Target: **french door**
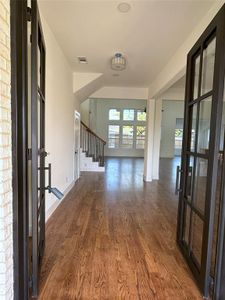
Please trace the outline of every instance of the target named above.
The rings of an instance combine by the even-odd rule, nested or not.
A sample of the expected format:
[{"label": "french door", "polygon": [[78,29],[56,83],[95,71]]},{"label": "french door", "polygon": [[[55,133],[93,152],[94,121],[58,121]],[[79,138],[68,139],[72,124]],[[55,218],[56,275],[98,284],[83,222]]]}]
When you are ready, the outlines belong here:
[{"label": "french door", "polygon": [[31,163],[32,201],[32,296],[37,298],[38,292],[39,270],[42,257],[44,252],[45,242],[45,164],[45,158],[46,154],[45,147],[45,47],[41,24],[41,23],[36,0],[32,0],[31,3],[31,66],[31,118],[30,122],[31,134]]},{"label": "french door", "polygon": [[10,21],[11,33],[11,83],[12,105],[12,138],[13,160],[13,219],[14,271],[14,299],[23,300],[37,297],[40,265],[44,250],[45,242],[45,173],[46,169],[45,164],[45,158],[46,154],[45,149],[45,48],[40,19],[36,0],[29,1],[29,7],[27,0],[18,1],[16,0],[11,0],[10,5],[11,17]]},{"label": "french door", "polygon": [[216,299],[225,299],[220,283],[224,265],[224,244],[224,181],[225,175],[224,151],[225,105],[224,98],[225,52],[225,7],[223,7],[210,24],[188,54],[187,63],[185,105],[185,114],[181,172],[181,178],[179,194],[177,237],[178,243],[195,277],[203,295],[208,298],[210,296]]}]

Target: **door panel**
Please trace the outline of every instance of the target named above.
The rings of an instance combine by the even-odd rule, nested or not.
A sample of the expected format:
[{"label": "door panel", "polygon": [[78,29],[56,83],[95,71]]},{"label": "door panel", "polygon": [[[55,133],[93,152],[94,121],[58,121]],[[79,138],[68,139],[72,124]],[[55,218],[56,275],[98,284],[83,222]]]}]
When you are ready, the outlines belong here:
[{"label": "door panel", "polygon": [[223,106],[224,73],[225,67],[225,8],[224,6],[218,14],[210,24],[188,54],[187,65],[187,74],[185,100],[185,113],[182,157],[181,190],[179,198],[178,223],[178,243],[193,273],[204,296],[208,297],[210,292],[215,290],[212,284],[217,278],[217,273],[215,270],[218,255],[216,250],[218,242],[220,238],[218,234],[218,224],[220,224],[220,207],[223,200],[221,190],[223,186],[221,183],[221,173],[224,166],[219,154],[221,143],[221,126]]},{"label": "door panel", "polygon": [[212,98],[211,96],[207,98],[202,100],[199,105],[199,109],[198,128],[198,135],[197,152],[200,153],[204,154],[208,154],[209,146],[210,130],[212,102]]},{"label": "door panel", "polygon": [[216,37],[214,37],[206,46],[204,50],[203,51],[202,73],[201,86],[201,95],[203,95],[212,90],[213,86],[213,81],[214,69],[215,59],[216,41]]},{"label": "door panel", "polygon": [[205,204],[207,185],[207,178],[208,164],[208,160],[203,158],[198,157],[197,159],[196,157],[196,164],[194,178],[193,200],[193,207],[200,213],[204,216],[205,208]]},{"label": "door panel", "polygon": [[42,255],[43,257],[45,242],[45,48],[40,19],[38,11],[37,2],[34,0],[31,1],[31,140],[32,158],[31,162],[32,190],[32,296],[37,298],[38,292],[39,271]]},{"label": "door panel", "polygon": [[196,99],[198,96],[199,78],[200,66],[200,55],[201,54],[197,53],[194,59],[194,77],[193,94],[193,99]]},{"label": "door panel", "polygon": [[196,139],[197,118],[197,111],[198,107],[197,103],[196,103],[191,106],[190,107],[190,116],[191,130],[189,134],[190,134],[189,139],[188,150],[191,150],[189,151],[193,152],[195,151]]},{"label": "door panel", "polygon": [[190,235],[190,230],[191,210],[190,205],[187,203],[186,202],[185,208],[185,212],[184,229],[184,241],[186,244],[187,247],[189,245]]}]

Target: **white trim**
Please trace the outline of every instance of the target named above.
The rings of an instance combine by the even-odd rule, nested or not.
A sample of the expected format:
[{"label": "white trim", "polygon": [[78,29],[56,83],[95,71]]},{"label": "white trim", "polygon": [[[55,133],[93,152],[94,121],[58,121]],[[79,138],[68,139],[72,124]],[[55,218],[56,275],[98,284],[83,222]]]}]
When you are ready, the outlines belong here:
[{"label": "white trim", "polygon": [[145,182],[151,182],[153,178],[152,179],[153,167],[153,153],[154,133],[155,113],[155,99],[149,99],[147,102],[147,123],[146,128],[147,128],[145,145],[144,162],[144,175],[143,177]]},{"label": "white trim", "polygon": [[156,101],[155,112],[155,117],[154,132],[154,136],[153,155],[153,162],[152,179],[157,180],[159,179],[159,168],[160,150],[161,134],[161,130],[162,112],[162,101],[161,99],[157,99]]}]

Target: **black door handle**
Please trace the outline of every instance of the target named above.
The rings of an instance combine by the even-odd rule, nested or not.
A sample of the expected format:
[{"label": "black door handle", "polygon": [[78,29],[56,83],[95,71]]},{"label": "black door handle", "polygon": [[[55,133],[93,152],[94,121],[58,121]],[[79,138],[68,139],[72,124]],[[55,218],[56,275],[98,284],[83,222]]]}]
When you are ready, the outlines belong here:
[{"label": "black door handle", "polygon": [[176,181],[175,190],[175,194],[177,195],[179,195],[177,194],[183,190],[180,188],[180,174],[182,173],[182,169],[179,167],[181,166],[177,166],[176,173]]}]

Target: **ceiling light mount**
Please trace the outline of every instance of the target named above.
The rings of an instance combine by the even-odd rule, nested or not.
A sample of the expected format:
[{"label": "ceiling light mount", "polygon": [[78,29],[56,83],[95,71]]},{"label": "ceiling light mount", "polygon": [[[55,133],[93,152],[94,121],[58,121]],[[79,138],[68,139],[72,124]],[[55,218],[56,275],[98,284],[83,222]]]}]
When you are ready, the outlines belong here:
[{"label": "ceiling light mount", "polygon": [[121,2],[117,7],[117,10],[118,8],[119,12],[124,13],[126,13],[130,11],[131,7],[131,5],[129,3],[125,2]]},{"label": "ceiling light mount", "polygon": [[116,53],[114,57],[112,58],[111,63],[111,67],[113,70],[120,71],[124,70],[126,67],[126,60],[124,56],[120,53]]},{"label": "ceiling light mount", "polygon": [[82,64],[87,64],[88,62],[86,57],[84,56],[78,56],[77,58],[79,63]]}]

